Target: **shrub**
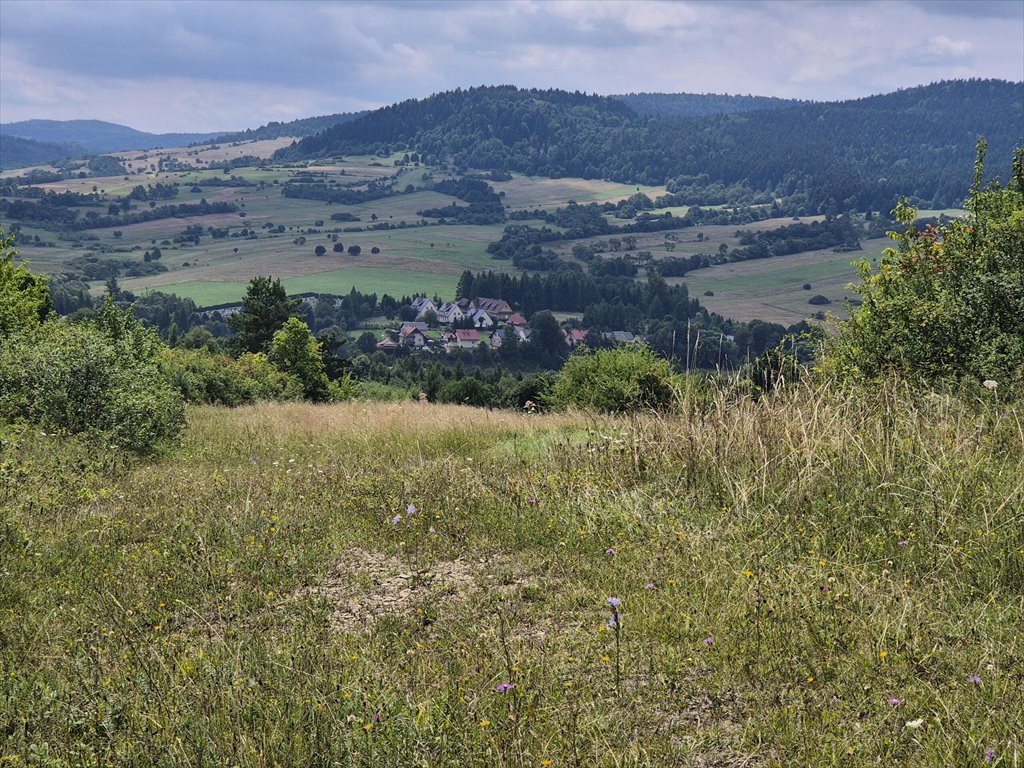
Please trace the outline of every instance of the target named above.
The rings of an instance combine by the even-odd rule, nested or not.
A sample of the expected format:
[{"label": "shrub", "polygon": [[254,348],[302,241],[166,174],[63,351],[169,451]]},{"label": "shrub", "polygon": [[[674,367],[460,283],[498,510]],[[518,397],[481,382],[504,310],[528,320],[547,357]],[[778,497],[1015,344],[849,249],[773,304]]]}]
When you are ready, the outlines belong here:
[{"label": "shrub", "polygon": [[111,338],[95,324],[73,324],[55,320],[8,338],[0,347],[0,421],[32,423],[49,432],[96,434],[123,448],[141,453],[151,452],[162,442],[177,435],[184,426],[184,402],[148,358],[134,355],[128,340]]},{"label": "shrub", "polygon": [[826,297],[826,296],[818,294],[813,296],[808,300],[808,304],[815,305],[826,305],[831,304],[831,300]]},{"label": "shrub", "polygon": [[554,384],[552,398],[556,405],[619,413],[643,410],[668,410],[677,400],[671,367],[667,361],[657,357],[653,350],[643,344],[631,344],[590,352],[586,350],[573,354],[566,362]]},{"label": "shrub", "polygon": [[824,373],[850,379],[873,378],[891,372],[930,382],[942,380],[1010,381],[1024,370],[1024,149],[1017,150],[1013,165],[1013,178],[1005,189],[996,182],[982,189],[985,144],[979,141],[974,183],[966,204],[967,216],[932,226],[917,227],[917,212],[902,200],[893,213],[907,230],[891,235],[898,246],[885,252],[875,273],[863,260],[858,266],[862,282],[856,289],[864,301],[825,345],[820,367]]}]

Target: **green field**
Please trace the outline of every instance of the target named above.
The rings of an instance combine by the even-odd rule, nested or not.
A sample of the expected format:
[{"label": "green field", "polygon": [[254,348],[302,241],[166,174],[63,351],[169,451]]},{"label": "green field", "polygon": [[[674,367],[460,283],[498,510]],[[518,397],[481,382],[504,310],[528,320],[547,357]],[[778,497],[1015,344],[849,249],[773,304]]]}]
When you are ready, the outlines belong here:
[{"label": "green field", "polygon": [[[685,283],[689,288],[690,294],[711,311],[739,320],[757,319],[789,325],[809,317],[820,310],[844,317],[846,313],[844,300],[855,296],[848,286],[858,278],[852,263],[858,260],[874,261],[889,244],[888,240],[866,240],[862,251],[841,253],[825,250],[720,265],[693,271],[682,277],[667,279],[671,284]],[[824,295],[833,302],[829,305],[810,305],[807,300],[816,295]],[[806,282],[812,286],[808,291],[801,288]],[[713,296],[704,295],[708,291],[713,292]]]}]

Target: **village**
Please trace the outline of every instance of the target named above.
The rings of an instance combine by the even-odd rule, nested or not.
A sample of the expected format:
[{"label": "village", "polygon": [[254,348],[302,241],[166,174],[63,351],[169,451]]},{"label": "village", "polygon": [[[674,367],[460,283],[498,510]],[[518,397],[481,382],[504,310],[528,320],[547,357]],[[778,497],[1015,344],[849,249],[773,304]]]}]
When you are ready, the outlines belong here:
[{"label": "village", "polygon": [[[506,300],[482,297],[438,303],[424,296],[418,296],[410,304],[416,313],[414,320],[402,322],[399,328],[389,331],[389,336],[376,344],[376,349],[387,351],[402,348],[433,350],[473,350],[484,344],[497,349],[508,343],[529,343],[531,336],[531,329],[526,317],[514,311]],[[567,347],[571,350],[584,343],[589,335],[589,329],[573,328],[563,329],[562,333]],[[603,339],[613,343],[629,343],[643,338],[627,331],[608,331],[600,333]]]}]

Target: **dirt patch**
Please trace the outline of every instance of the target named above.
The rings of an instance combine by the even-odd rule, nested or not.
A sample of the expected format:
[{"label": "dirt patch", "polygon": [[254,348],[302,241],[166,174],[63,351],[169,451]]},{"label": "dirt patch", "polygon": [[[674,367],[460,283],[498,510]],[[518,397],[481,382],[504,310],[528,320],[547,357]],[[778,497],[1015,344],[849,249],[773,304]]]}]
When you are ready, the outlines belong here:
[{"label": "dirt patch", "polygon": [[348,550],[323,583],[300,590],[299,596],[313,595],[326,598],[332,604],[331,625],[336,631],[353,632],[384,617],[410,618],[428,625],[445,612],[436,610],[440,605],[461,601],[481,589],[479,577],[483,563],[457,559],[443,562],[418,570],[392,556],[356,548]]}]

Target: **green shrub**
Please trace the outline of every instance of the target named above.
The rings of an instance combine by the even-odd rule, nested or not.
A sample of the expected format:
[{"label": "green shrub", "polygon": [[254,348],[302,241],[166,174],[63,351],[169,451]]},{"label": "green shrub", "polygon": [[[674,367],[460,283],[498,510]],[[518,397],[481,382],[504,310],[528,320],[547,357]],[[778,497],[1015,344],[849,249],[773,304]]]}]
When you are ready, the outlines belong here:
[{"label": "green shrub", "polygon": [[673,406],[677,398],[671,368],[667,361],[658,357],[647,345],[633,344],[591,352],[584,350],[571,356],[565,364],[554,384],[551,397],[556,405],[618,413],[645,410],[665,410]]},{"label": "green shrub", "polygon": [[844,379],[873,378],[892,373],[933,383],[945,380],[994,380],[1005,383],[1021,377],[1024,366],[1024,149],[1017,149],[1012,180],[1005,189],[994,183],[984,190],[981,186],[985,143],[979,142],[978,163],[965,217],[934,226],[917,227],[917,212],[902,200],[894,213],[907,230],[892,235],[898,247],[886,251],[875,273],[866,261],[858,264],[862,282],[856,289],[864,301],[824,346],[820,371]]},{"label": "green shrub", "polygon": [[177,435],[184,426],[184,402],[150,360],[133,356],[125,343],[111,338],[95,324],[75,324],[52,320],[36,328],[15,334],[0,343],[0,421],[30,423],[52,432],[97,434],[125,449],[143,453],[152,451],[162,442]]}]

